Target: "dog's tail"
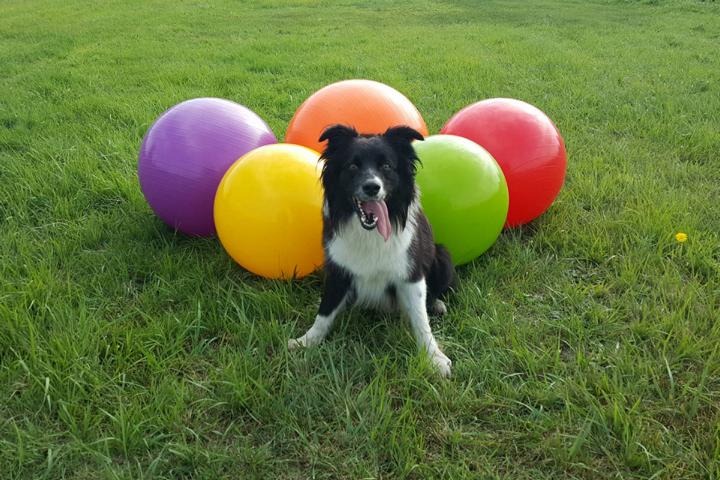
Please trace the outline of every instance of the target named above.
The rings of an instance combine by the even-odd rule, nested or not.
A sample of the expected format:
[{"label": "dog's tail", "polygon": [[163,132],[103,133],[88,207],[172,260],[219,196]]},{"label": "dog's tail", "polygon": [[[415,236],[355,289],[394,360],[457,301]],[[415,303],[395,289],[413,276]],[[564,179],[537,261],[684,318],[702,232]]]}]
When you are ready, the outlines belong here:
[{"label": "dog's tail", "polygon": [[457,282],[456,272],[453,265],[450,252],[441,244],[435,244],[435,255],[432,266],[429,273],[428,284],[430,291],[430,295],[434,298],[440,298],[444,296],[449,289],[455,289]]}]

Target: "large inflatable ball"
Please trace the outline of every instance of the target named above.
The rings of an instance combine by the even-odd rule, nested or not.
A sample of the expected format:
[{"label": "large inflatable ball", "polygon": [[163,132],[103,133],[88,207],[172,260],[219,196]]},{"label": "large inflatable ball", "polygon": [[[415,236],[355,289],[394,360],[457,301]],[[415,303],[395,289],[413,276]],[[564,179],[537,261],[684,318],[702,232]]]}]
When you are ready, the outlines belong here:
[{"label": "large inflatable ball", "polygon": [[322,209],[323,195],[320,177],[322,166],[317,152],[298,145],[276,144],[261,147],[247,154],[230,167],[219,186],[215,200],[214,213],[218,236],[224,248],[234,260],[247,270],[267,278],[300,278],[310,273],[323,264],[322,235]]},{"label": "large inflatable ball", "polygon": [[475,143],[462,137],[450,135],[435,135],[413,144],[421,163],[418,168],[416,180],[420,191],[421,204],[433,230],[435,241],[445,245],[450,252],[454,263],[458,265],[471,261],[492,246],[501,232],[508,212],[508,190],[504,176],[498,164],[487,151]]},{"label": "large inflatable ball", "polygon": [[139,154],[138,173],[141,189],[152,210],[169,226],[187,234],[197,236],[208,236],[215,232],[213,217],[213,203],[216,190],[223,176],[231,164],[251,150],[263,145],[276,143],[276,139],[269,127],[258,115],[243,106],[231,101],[215,98],[199,98],[182,102],[163,113],[146,132]]},{"label": "large inflatable ball", "polygon": [[328,85],[310,96],[297,110],[288,127],[285,142],[302,145],[320,152],[324,151],[325,143],[318,140],[324,130],[331,125],[338,124],[348,125],[365,134],[382,133],[392,126],[408,125],[426,136],[428,132],[425,122],[416,107],[400,92],[384,84],[369,80],[356,79],[342,81]]},{"label": "large inflatable ball", "polygon": [[464,108],[452,117],[442,129],[441,133],[462,136],[479,144],[493,156],[503,170],[508,185],[510,200],[507,225],[511,227],[527,223],[545,212],[557,196],[563,184],[566,170],[566,153],[564,141],[556,127],[547,115],[537,108],[520,100],[498,98],[481,101]]}]

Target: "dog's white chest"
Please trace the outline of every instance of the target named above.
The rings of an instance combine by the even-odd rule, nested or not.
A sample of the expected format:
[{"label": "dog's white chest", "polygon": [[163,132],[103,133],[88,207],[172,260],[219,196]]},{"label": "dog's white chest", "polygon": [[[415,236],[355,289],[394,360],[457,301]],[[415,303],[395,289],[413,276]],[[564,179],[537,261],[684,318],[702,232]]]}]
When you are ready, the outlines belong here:
[{"label": "dog's white chest", "polygon": [[328,244],[328,252],[332,260],[352,274],[358,303],[370,306],[380,306],[385,304],[387,300],[386,294],[388,286],[406,280],[410,273],[409,250],[412,241],[414,229],[410,221],[406,228],[399,232],[393,232],[387,242],[375,230],[369,231],[362,228],[357,221],[353,220],[343,227]]}]

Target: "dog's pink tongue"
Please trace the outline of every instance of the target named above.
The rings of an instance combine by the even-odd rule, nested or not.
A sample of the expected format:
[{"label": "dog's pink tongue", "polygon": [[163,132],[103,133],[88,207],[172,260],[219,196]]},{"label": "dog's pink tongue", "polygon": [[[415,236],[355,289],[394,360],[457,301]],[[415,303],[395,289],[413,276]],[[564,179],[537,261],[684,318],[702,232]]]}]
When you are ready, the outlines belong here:
[{"label": "dog's pink tongue", "polygon": [[377,219],[377,229],[386,242],[388,240],[392,231],[392,227],[389,219],[388,210],[385,202],[381,200],[382,201],[373,201],[363,202],[363,210],[373,213]]}]

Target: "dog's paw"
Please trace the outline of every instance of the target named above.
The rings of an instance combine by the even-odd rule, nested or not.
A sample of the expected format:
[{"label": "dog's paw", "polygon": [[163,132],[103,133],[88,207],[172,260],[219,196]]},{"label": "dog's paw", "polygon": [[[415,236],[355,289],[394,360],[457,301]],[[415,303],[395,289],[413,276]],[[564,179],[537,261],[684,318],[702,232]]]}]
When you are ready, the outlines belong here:
[{"label": "dog's paw", "polygon": [[290,339],[288,342],[288,350],[294,350],[306,347],[312,347],[317,345],[322,342],[323,338],[321,337],[306,334],[301,337],[294,339]]},{"label": "dog's paw", "polygon": [[304,336],[296,339],[289,339],[288,342],[288,350],[292,351],[295,350],[305,347],[306,345],[305,337]]},{"label": "dog's paw", "polygon": [[434,316],[444,316],[447,312],[447,307],[443,301],[439,299],[436,299],[432,305],[429,313]]},{"label": "dog's paw", "polygon": [[452,362],[441,350],[437,350],[432,354],[431,359],[434,365],[437,369],[439,373],[442,377],[447,378],[451,376],[451,370]]}]

